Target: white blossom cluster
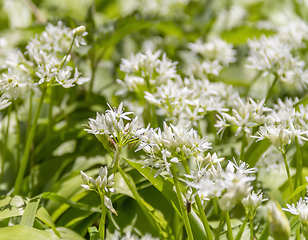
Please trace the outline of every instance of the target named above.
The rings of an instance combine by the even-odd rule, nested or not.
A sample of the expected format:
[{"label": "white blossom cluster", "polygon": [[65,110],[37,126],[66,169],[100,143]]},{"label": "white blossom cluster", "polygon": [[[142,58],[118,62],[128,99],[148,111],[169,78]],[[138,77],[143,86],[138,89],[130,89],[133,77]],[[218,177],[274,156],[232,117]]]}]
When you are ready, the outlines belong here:
[{"label": "white blossom cluster", "polygon": [[99,176],[95,179],[91,178],[93,177],[89,177],[82,171],[80,171],[81,176],[82,180],[87,184],[81,185],[81,186],[87,190],[91,190],[97,192],[100,196],[104,198],[104,203],[107,208],[112,212],[117,215],[116,211],[113,207],[112,202],[110,198],[110,193],[115,193],[115,189],[112,187],[114,184],[114,173],[109,176],[108,175],[108,170],[106,166],[105,167],[101,167],[99,171]]},{"label": "white blossom cluster", "polygon": [[185,5],[186,7],[190,1],[191,0],[138,0],[136,4],[135,5],[135,9],[139,11],[143,16],[161,17],[168,18],[173,18],[179,16],[179,14],[184,12]]},{"label": "white blossom cluster", "polygon": [[[123,112],[124,110],[123,105],[123,101],[118,108],[112,108],[109,106],[110,109],[105,112],[105,114],[101,114],[97,113],[96,119],[89,119],[89,129],[84,129],[89,133],[94,134],[103,144],[106,149],[110,149],[110,141],[113,145],[121,146],[131,143],[135,142],[138,138],[138,136],[143,134],[144,129],[140,128],[138,121],[138,117],[132,120],[127,116],[134,112]],[[124,120],[128,121],[125,125]]]},{"label": "white blossom cluster", "polygon": [[191,76],[188,78],[184,78],[184,80],[179,79],[176,81],[169,80],[167,83],[157,87],[156,93],[145,92],[145,97],[147,101],[159,107],[161,113],[165,114],[168,118],[170,120],[174,123],[178,122],[184,124],[191,123],[196,126],[197,121],[203,118],[209,111],[228,111],[227,105],[238,97],[238,93],[234,91],[231,85],[227,85],[221,82],[211,82],[206,79],[199,80]]},{"label": "white blossom cluster", "polygon": [[[242,162],[238,165],[230,161],[229,162],[225,170],[222,167],[220,163],[212,164],[194,171],[191,175],[186,175],[186,177],[194,179],[194,181],[186,183],[190,186],[197,189],[199,195],[201,199],[206,200],[214,198],[219,198],[218,202],[221,209],[225,211],[231,210],[237,203],[245,198],[252,190],[251,182],[256,178],[251,174],[255,172],[254,168],[249,169],[246,163]],[[196,178],[196,174],[202,176],[201,178]]]},{"label": "white blossom cluster", "polygon": [[308,120],[307,115],[308,111],[308,107],[301,104],[298,105],[298,110],[296,110],[295,105],[298,101],[298,99],[293,100],[287,97],[284,103],[281,99],[278,99],[278,104],[275,104],[273,110],[268,116],[269,118],[268,124],[260,127],[256,137],[258,140],[262,140],[266,138],[281,152],[285,152],[285,146],[291,143],[296,137],[301,145],[304,141],[308,141],[307,135],[308,133]]},{"label": "white blossom cluster", "polygon": [[196,56],[198,60],[191,63],[188,67],[187,71],[189,75],[192,74],[201,77],[211,75],[217,76],[222,69],[232,63],[236,61],[236,50],[233,49],[233,45],[226,42],[219,38],[213,38],[208,42],[204,43],[200,38],[194,43],[188,43],[188,47]]},{"label": "white blossom cluster", "polygon": [[265,124],[271,119],[263,113],[265,113],[272,110],[264,106],[265,99],[259,102],[255,102],[253,99],[249,98],[245,102],[239,97],[232,102],[232,114],[224,112],[217,115],[217,122],[215,125],[218,131],[217,133],[223,135],[225,128],[232,126],[236,126],[237,129],[235,133],[236,137],[241,131],[245,133],[248,138],[252,135],[253,126],[254,127]]},{"label": "white blossom cluster", "polygon": [[244,19],[247,14],[246,10],[242,7],[237,5],[232,5],[229,10],[224,9],[218,12],[217,19],[215,26],[216,27],[220,29],[221,31],[226,30],[230,30],[241,25]]},{"label": "white blossom cluster", "polygon": [[281,41],[281,36],[276,35],[268,37],[263,36],[259,39],[249,40],[248,43],[250,51],[249,56],[247,59],[248,62],[247,67],[255,70],[263,71],[265,75],[269,73],[273,74],[277,77],[283,82],[287,84],[294,84],[298,87],[302,87],[303,84],[307,84],[308,79],[307,78],[307,70],[303,68],[305,67],[305,62],[298,57],[292,54],[292,46],[285,41]]},{"label": "white blossom cluster", "polygon": [[211,144],[206,141],[206,138],[200,138],[197,131],[193,129],[187,129],[181,125],[177,126],[172,125],[168,126],[166,122],[164,122],[163,130],[159,128],[155,129],[150,128],[146,131],[144,135],[140,136],[140,143],[136,151],[143,150],[148,154],[148,158],[145,161],[144,167],[150,166],[152,168],[159,168],[155,175],[157,176],[164,171],[166,171],[168,175],[172,176],[170,168],[173,164],[177,163],[183,160],[184,161],[191,157],[195,157],[202,154],[211,148]]},{"label": "white blossom cluster", "polygon": [[[75,46],[86,45],[86,43],[82,37],[86,35],[85,28],[83,25],[72,30],[66,27],[60,21],[56,27],[49,23],[43,33],[28,42],[26,49],[27,50],[24,54],[20,51],[14,48],[7,57],[5,61],[7,69],[7,73],[2,73],[2,79],[0,79],[0,91],[7,99],[14,99],[24,96],[26,91],[30,88],[35,88],[40,84],[59,84],[66,88],[72,87],[76,84],[80,85],[90,80],[90,78],[83,78],[76,67],[74,77],[71,77],[73,68],[67,65],[70,59],[70,54],[68,54],[70,44],[74,41]],[[0,54],[3,52],[1,47],[6,46],[5,41],[1,38]]]},{"label": "white blossom cluster", "polygon": [[116,81],[121,85],[122,89],[116,93],[120,95],[131,91],[143,94],[144,91],[150,91],[155,90],[155,87],[167,82],[170,79],[175,79],[179,78],[176,72],[176,66],[177,62],[173,62],[167,58],[165,52],[162,56],[162,52],[159,50],[154,53],[147,50],[145,54],[141,53],[133,54],[127,59],[122,59],[120,66],[120,70],[125,73],[125,77],[123,81],[119,79]]}]

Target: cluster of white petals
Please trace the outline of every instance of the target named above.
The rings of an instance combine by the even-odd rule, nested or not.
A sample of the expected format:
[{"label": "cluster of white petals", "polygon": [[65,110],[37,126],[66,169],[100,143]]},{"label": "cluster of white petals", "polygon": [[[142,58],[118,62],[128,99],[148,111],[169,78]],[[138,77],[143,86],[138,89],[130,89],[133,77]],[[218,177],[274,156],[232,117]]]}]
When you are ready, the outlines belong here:
[{"label": "cluster of white petals", "polygon": [[126,59],[123,58],[120,65],[120,70],[125,73],[124,80],[117,79],[117,82],[121,85],[122,89],[116,93],[119,95],[132,91],[137,92],[151,91],[155,87],[167,82],[170,79],[175,79],[179,78],[176,72],[176,66],[177,62],[173,62],[167,58],[166,54],[164,54],[159,50],[154,53],[150,51],[146,51],[145,54],[141,53],[133,54]]},{"label": "cluster of white petals", "polygon": [[87,190],[91,190],[96,192],[101,196],[104,198],[104,203],[107,208],[112,212],[117,215],[116,211],[113,207],[111,199],[108,197],[110,192],[111,193],[115,193],[115,188],[111,187],[114,185],[114,173],[109,176],[108,175],[108,170],[106,166],[105,167],[101,167],[99,171],[99,176],[95,179],[86,175],[83,171],[80,171],[81,176],[82,180],[87,184],[81,185],[81,186]]},{"label": "cluster of white petals", "polygon": [[222,69],[227,66],[231,63],[236,61],[236,50],[233,49],[233,45],[226,42],[218,38],[213,38],[208,42],[204,43],[200,38],[194,43],[188,43],[188,47],[196,56],[198,60],[191,63],[188,67],[187,73],[195,75],[199,77],[206,76],[210,74],[217,76]]},{"label": "cluster of white petals", "polygon": [[[97,113],[96,119],[89,119],[89,129],[84,129],[89,133],[93,134],[103,143],[104,147],[108,150],[110,141],[115,144],[119,146],[123,146],[133,142],[137,139],[139,135],[142,135],[145,129],[139,127],[138,116],[132,120],[127,115],[133,114],[133,112],[123,112],[124,110],[123,105],[123,101],[118,108],[112,108],[109,106],[110,109],[105,112],[105,114],[101,114]],[[128,122],[125,125],[124,120]]]},{"label": "cluster of white petals", "polygon": [[[255,172],[255,168],[248,169],[248,165],[246,163],[242,162],[238,165],[230,161],[229,162],[225,170],[221,167],[220,163],[209,165],[206,167],[198,170],[194,170],[191,175],[185,175],[188,177],[193,179],[194,181],[186,183],[190,186],[197,189],[199,195],[201,199],[205,200],[215,198],[215,197],[219,198],[218,202],[221,209],[227,211],[231,210],[237,203],[247,196],[248,192],[249,194],[253,188],[250,183],[256,178],[251,174]],[[200,178],[194,178],[198,175],[203,176]]]},{"label": "cluster of white petals", "polygon": [[308,79],[307,70],[303,68],[305,67],[305,62],[298,57],[293,55],[291,51],[292,50],[291,45],[286,42],[281,40],[279,36],[275,35],[274,36],[266,37],[264,35],[259,39],[249,40],[248,43],[250,51],[249,56],[247,60],[248,62],[247,67],[253,69],[257,70],[262,71],[266,74],[270,72],[274,74],[283,82],[287,84],[295,84],[298,86],[302,86],[303,83],[307,83]]},{"label": "cluster of white petals", "polygon": [[183,160],[187,160],[188,158],[202,154],[211,148],[211,144],[206,141],[206,138],[200,138],[197,131],[193,129],[187,129],[181,125],[177,126],[172,125],[168,126],[166,122],[164,122],[163,131],[159,128],[155,129],[150,128],[144,134],[139,136],[140,142],[139,146],[136,151],[143,150],[148,154],[148,158],[145,161],[144,167],[150,166],[152,168],[159,168],[155,175],[156,176],[165,170],[171,177],[172,175],[170,169],[171,165],[179,162]]},{"label": "cluster of white petals", "polygon": [[249,98],[245,102],[239,97],[232,102],[232,112],[228,113],[224,112],[217,115],[218,120],[215,126],[217,128],[218,132],[222,136],[225,129],[233,125],[237,127],[235,134],[237,136],[241,131],[245,132],[246,136],[250,137],[252,134],[253,127],[265,124],[271,119],[263,113],[267,112],[272,110],[264,106],[265,99],[259,102],[255,102],[253,99]]},{"label": "cluster of white petals", "polygon": [[298,215],[301,223],[306,229],[307,231],[308,225],[308,203],[307,199],[304,199],[304,201],[301,197],[298,202],[297,202],[295,207],[294,202],[292,205],[286,204],[288,206],[282,210],[287,211],[294,215]]},{"label": "cluster of white petals", "polygon": [[166,84],[159,86],[156,93],[145,92],[145,97],[147,101],[159,107],[161,113],[166,115],[173,123],[184,124],[191,123],[196,126],[197,121],[203,118],[209,111],[227,111],[226,105],[227,105],[238,97],[238,93],[233,90],[232,86],[219,82],[211,82],[206,79],[199,80],[192,76],[183,80],[171,81],[170,79]]}]

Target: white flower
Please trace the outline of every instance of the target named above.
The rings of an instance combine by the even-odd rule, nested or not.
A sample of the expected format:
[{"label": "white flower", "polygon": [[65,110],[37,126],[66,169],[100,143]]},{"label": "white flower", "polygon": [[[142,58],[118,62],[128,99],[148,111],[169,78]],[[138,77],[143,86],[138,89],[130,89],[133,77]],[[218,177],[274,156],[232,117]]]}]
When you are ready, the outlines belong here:
[{"label": "white flower", "polygon": [[6,99],[4,95],[1,95],[0,100],[0,111],[4,109],[10,105],[12,103],[7,99]]},{"label": "white flower", "polygon": [[247,195],[247,197],[242,199],[242,203],[245,208],[250,209],[257,209],[262,203],[262,202],[267,200],[267,198],[263,199],[262,198],[262,194],[264,194],[260,191],[257,193],[256,193],[253,191]]}]

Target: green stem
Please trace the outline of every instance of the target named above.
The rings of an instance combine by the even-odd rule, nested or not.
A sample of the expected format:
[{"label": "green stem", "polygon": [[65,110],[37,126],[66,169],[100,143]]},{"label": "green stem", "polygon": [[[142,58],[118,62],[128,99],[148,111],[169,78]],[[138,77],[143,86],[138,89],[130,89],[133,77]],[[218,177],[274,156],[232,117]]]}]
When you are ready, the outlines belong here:
[{"label": "green stem", "polygon": [[254,240],[254,236],[253,238],[254,234],[253,223],[253,218],[250,217],[249,219],[250,225],[250,240]]},{"label": "green stem", "polygon": [[233,240],[232,228],[231,225],[229,213],[227,210],[225,213],[225,217],[227,225],[227,232],[228,240]]},{"label": "green stem", "polygon": [[274,86],[278,80],[279,78],[275,73],[275,78],[267,94],[266,99],[264,103],[267,103],[268,100],[271,95],[274,88]]},{"label": "green stem", "polygon": [[[203,208],[202,205],[200,198],[198,194],[195,195],[195,200],[200,214],[203,225],[207,234],[209,240],[213,240],[214,239],[212,233],[206,216]],[[181,161],[184,167],[186,174],[190,174],[190,172],[188,164],[186,160],[182,160],[184,161]],[[194,188],[193,191],[195,192]]]},{"label": "green stem", "polygon": [[[286,158],[286,155],[283,151],[282,153],[285,165],[286,170],[288,177],[289,185],[291,193],[292,195],[294,191],[292,179],[290,172],[289,166]],[[294,195],[292,198],[292,202],[295,203],[296,201]]]},{"label": "green stem", "polygon": [[105,239],[105,227],[106,215],[107,211],[106,207],[104,203],[104,198],[101,194],[100,198],[101,196],[101,204],[102,210],[100,222],[99,227],[99,231],[100,239]]},{"label": "green stem", "polygon": [[11,105],[8,108],[7,118],[7,122],[6,129],[4,135],[4,139],[2,153],[1,169],[0,178],[0,183],[2,183],[4,171],[4,164],[6,159],[6,155],[8,146],[7,147],[8,139],[8,135],[10,123],[10,119]]},{"label": "green stem", "polygon": [[220,239],[220,234],[222,230],[222,228],[224,224],[224,214],[221,214],[220,217],[219,225],[217,229],[216,230],[216,234],[215,239],[218,240]]},{"label": "green stem", "polygon": [[15,112],[16,130],[16,154],[17,152],[16,157],[16,173],[18,168],[20,161],[20,151],[21,147],[20,149],[21,142],[20,127],[19,123],[17,107],[16,103],[13,99],[13,103]]},{"label": "green stem", "polygon": [[243,233],[245,229],[247,222],[249,218],[250,214],[251,211],[249,211],[246,216],[240,229],[237,235],[236,236],[235,240],[240,240]]},{"label": "green stem", "polygon": [[173,179],[176,191],[177,196],[179,203],[182,215],[185,227],[187,234],[189,240],[193,240],[194,239],[193,235],[189,221],[188,217],[187,213],[188,214],[186,210],[185,211],[185,206],[182,198],[182,194],[180,189],[178,179],[177,177],[176,166],[173,164],[171,168],[172,176],[173,174]]},{"label": "green stem", "polygon": [[18,173],[14,187],[14,191],[13,193],[14,195],[18,195],[19,194],[22,182],[25,172],[29,158],[29,155],[31,147],[33,141],[36,128],[38,119],[40,114],[43,103],[43,102],[47,87],[45,86],[44,85],[43,89],[39,104],[30,130],[29,135],[27,138],[25,149],[24,151],[22,160]]},{"label": "green stem", "polygon": [[[303,183],[303,174],[302,170],[303,166],[302,161],[302,157],[301,148],[297,137],[295,137],[296,151],[297,156],[296,160],[296,189],[299,185],[300,187]],[[303,192],[304,195],[301,197],[305,197],[305,192]]]},{"label": "green stem", "polygon": [[26,137],[27,139],[30,131],[31,126],[32,112],[32,104],[33,90],[31,89],[30,88],[29,104],[29,110],[28,115],[27,128]]},{"label": "green stem", "polygon": [[244,161],[244,156],[245,150],[247,143],[246,134],[244,130],[243,132],[242,140],[241,151],[239,161]]},{"label": "green stem", "polygon": [[136,189],[132,184],[132,183],[127,177],[123,171],[120,167],[121,166],[118,166],[118,170],[132,193],[139,206],[143,212],[154,229],[160,232],[157,225],[153,219],[149,214],[149,210],[145,207],[144,202],[144,201],[139,194]]},{"label": "green stem", "polygon": [[296,240],[301,240],[300,228],[297,228],[296,231]]},{"label": "green stem", "polygon": [[53,87],[51,87],[50,89],[49,87],[50,93],[49,105],[48,118],[48,124],[46,136],[47,141],[45,142],[47,142],[47,146],[50,146],[51,142],[51,137],[53,125],[52,113],[53,107],[53,96],[54,90],[53,92]]}]

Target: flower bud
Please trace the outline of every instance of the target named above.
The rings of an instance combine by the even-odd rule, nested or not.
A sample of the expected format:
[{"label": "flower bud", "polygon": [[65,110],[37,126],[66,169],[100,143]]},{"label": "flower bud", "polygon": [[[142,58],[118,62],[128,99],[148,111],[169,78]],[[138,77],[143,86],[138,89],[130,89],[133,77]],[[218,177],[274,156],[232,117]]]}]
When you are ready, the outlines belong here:
[{"label": "flower bud", "polygon": [[282,210],[280,206],[280,205],[273,201],[268,202],[268,211],[269,227],[270,235],[276,240],[288,240],[291,234],[291,232],[289,222],[285,214]]}]

